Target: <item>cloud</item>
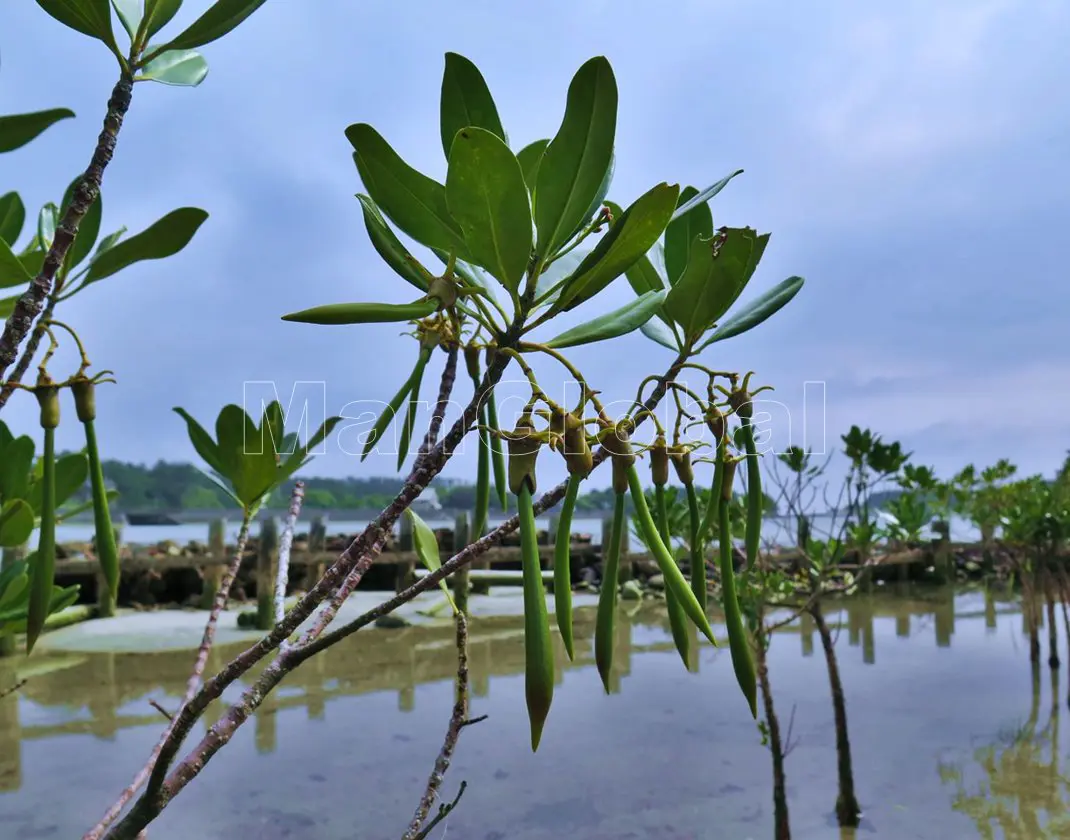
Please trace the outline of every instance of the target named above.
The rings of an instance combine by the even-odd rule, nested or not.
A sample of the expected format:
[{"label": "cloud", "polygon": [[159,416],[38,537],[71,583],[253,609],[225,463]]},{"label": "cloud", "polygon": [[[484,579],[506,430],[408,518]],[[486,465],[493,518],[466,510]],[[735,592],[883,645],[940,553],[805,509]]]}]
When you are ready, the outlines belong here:
[{"label": "cloud", "polygon": [[[717,224],[753,225],[775,234],[745,301],[792,273],[808,278],[800,297],[761,329],[708,351],[710,365],[754,370],[796,412],[805,381],[826,381],[830,440],[856,422],[908,443],[923,461],[996,460],[1015,429],[1014,456],[1041,469],[1063,451],[1059,436],[1066,405],[1053,385],[1070,370],[1064,323],[1070,304],[1061,239],[1070,217],[1069,108],[1060,92],[1070,75],[1062,34],[1070,12],[1059,0],[1035,0],[1027,15],[1011,0],[919,0],[881,7],[840,0],[822,6],[683,2],[668,7],[553,1],[524,8],[492,3],[358,4],[321,1],[267,4],[229,37],[204,48],[212,71],[196,91],[139,84],[104,186],[106,221],[138,230],[177,205],[203,206],[212,217],[182,256],[132,269],[73,300],[65,314],[85,333],[93,360],[116,369],[121,382],[102,397],[102,442],[110,456],[140,460],[192,457],[172,404],[208,421],[252,379],[274,379],[284,400],[295,380],[325,381],[336,411],[350,399],[388,400],[413,365],[416,350],[392,326],[322,329],[280,322],[281,313],[315,304],[347,300],[409,300],[414,292],[381,264],[367,240],[355,194],[361,188],[343,131],[351,122],[370,121],[412,165],[441,180],[446,172],[436,118],[443,51],[456,50],[476,60],[494,92],[515,148],[557,130],[570,75],[592,54],[608,55],[621,89],[614,200],[626,203],[662,179],[704,185],[741,166],[747,171],[713,203]],[[1,10],[5,112],[68,105],[79,115],[7,159],[2,189],[17,188],[32,207],[56,198],[89,156],[116,68],[100,44],[65,30],[32,4],[8,4]],[[669,352],[635,334],[573,355],[608,399],[631,400],[639,379],[669,363]],[[375,457],[361,466],[335,452],[316,463],[325,474],[391,472],[392,456]],[[620,282],[595,304],[547,327],[546,336],[629,299],[631,291]],[[15,426],[35,428],[33,401],[16,399],[3,417]],[[1007,423],[1004,408],[1012,392],[1031,407],[1028,417]],[[447,469],[451,476],[473,475],[474,447]],[[562,387],[563,371],[540,362],[547,389]],[[175,27],[190,21],[207,4],[187,2]],[[564,474],[560,464],[545,458],[546,482]],[[41,44],[57,59],[41,64]]]}]

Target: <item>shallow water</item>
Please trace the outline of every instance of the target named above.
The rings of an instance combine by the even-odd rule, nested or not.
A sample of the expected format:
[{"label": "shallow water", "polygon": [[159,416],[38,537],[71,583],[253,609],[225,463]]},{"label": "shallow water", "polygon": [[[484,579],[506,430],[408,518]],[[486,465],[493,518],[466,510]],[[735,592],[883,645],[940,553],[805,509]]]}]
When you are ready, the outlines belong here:
[{"label": "shallow water", "polygon": [[[1061,765],[1070,743],[1057,718],[1067,699],[1066,668],[1054,691],[1047,666],[1032,680],[1017,609],[977,593],[929,592],[860,598],[837,616],[839,661],[847,696],[858,791],[866,816],[858,832],[840,831],[830,819],[835,796],[835,752],[826,674],[817,636],[795,626],[777,635],[770,654],[771,677],[781,723],[794,745],[787,761],[791,821],[795,840],[1033,839],[1070,837],[1070,798]],[[465,729],[442,793],[452,799],[462,779],[469,784],[457,810],[431,837],[500,840],[687,838],[742,840],[772,837],[769,756],[734,684],[727,650],[699,649],[697,675],[684,672],[661,614],[646,607],[619,627],[614,695],[604,696],[590,650],[591,612],[577,616],[578,664],[560,667],[554,705],[538,755],[531,755],[524,707],[522,628],[516,619],[473,619],[471,643],[472,713],[489,719]],[[399,837],[411,816],[441,743],[452,701],[453,650],[451,629],[364,630],[299,669],[151,828],[151,839],[374,840]],[[142,764],[163,722],[148,700],[175,707],[191,658],[190,652],[36,656],[24,689],[0,701],[0,838],[79,838]],[[11,681],[11,662],[0,664],[0,686]]]}]

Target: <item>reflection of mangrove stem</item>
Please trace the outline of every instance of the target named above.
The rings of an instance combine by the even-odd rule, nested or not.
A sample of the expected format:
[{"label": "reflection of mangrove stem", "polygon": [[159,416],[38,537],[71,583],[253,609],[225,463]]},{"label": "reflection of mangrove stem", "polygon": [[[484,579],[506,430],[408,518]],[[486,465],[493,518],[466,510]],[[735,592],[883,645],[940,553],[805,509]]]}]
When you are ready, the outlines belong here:
[{"label": "reflection of mangrove stem", "polygon": [[764,632],[759,631],[755,644],[756,652],[757,679],[762,698],[765,720],[772,759],[773,775],[774,827],[774,840],[791,840],[791,835],[786,788],[785,755],[779,720],[777,716],[771,687],[767,660],[768,640]]},{"label": "reflection of mangrove stem", "polygon": [[832,700],[836,741],[838,792],[835,809],[840,826],[853,827],[858,825],[861,811],[854,790],[853,768],[848,728],[845,698],[832,636],[818,601],[813,606],[810,613],[820,638],[825,657]]}]

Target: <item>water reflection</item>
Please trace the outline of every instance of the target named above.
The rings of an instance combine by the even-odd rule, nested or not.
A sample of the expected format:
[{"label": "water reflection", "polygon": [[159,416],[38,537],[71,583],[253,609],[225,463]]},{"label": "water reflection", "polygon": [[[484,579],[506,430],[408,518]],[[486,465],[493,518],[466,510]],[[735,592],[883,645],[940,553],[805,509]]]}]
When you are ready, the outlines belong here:
[{"label": "water reflection", "polygon": [[970,762],[942,763],[939,768],[942,781],[954,791],[951,807],[973,819],[979,838],[996,838],[996,828],[1005,840],[1042,840],[1070,837],[1070,782],[1060,769],[1059,719],[1062,705],[1058,681],[1058,671],[1050,670],[1047,720],[1040,721],[1042,690],[1041,667],[1035,664],[1032,668],[1032,703],[1025,721],[1000,733],[996,740],[977,749]]},{"label": "water reflection", "polygon": [[[605,698],[593,667],[593,610],[576,614],[577,658],[570,664],[558,642],[555,703],[539,755],[530,756],[523,706],[523,628],[516,618],[478,619],[471,626],[470,668],[474,714],[489,714],[488,721],[465,732],[444,794],[466,779],[470,789],[446,836],[519,840],[559,838],[766,838],[772,835],[768,759],[734,685],[726,653],[692,639],[692,675],[681,669],[665,615],[656,605],[644,604],[618,623],[610,698]],[[856,754],[856,781],[867,819],[856,838],[979,837],[1031,838],[1070,836],[1066,785],[1058,765],[1058,701],[1042,722],[1040,681],[1017,680],[1030,666],[1021,648],[1019,611],[1007,596],[993,592],[912,591],[890,587],[826,612],[839,652]],[[309,840],[397,836],[408,818],[437,751],[449,712],[455,663],[451,625],[360,633],[292,674],[153,830],[153,840],[247,836]],[[0,663],[0,686],[22,675],[31,678],[17,694],[0,699],[0,837],[79,836],[139,766],[165,721],[148,701],[173,710],[184,688],[190,653],[61,655]],[[773,642],[769,661],[779,705],[794,712],[796,749],[787,760],[789,795],[795,840],[854,840],[857,834],[830,826],[828,812],[835,797],[835,759],[824,657],[815,656],[815,629],[808,619],[786,628]],[[1033,711],[1015,739],[992,742],[1031,702]],[[208,666],[217,670],[232,651],[217,650]],[[281,767],[297,773],[286,782],[272,774]],[[205,728],[223,711],[219,703],[203,723]]]}]

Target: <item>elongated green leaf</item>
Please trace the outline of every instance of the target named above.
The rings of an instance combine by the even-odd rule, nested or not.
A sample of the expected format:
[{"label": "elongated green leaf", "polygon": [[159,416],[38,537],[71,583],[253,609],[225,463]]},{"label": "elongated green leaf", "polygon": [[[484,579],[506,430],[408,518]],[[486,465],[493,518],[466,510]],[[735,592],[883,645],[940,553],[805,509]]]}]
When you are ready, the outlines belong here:
[{"label": "elongated green leaf", "polygon": [[400,471],[408,452],[415,424],[423,375],[430,354],[421,353],[420,360],[413,374],[410,378],[410,388],[408,396],[408,403],[405,418],[402,425],[400,437],[398,441],[397,468]]},{"label": "elongated green leaf", "polygon": [[282,462],[280,482],[288,479],[299,469],[311,461],[312,457],[312,450],[323,443],[342,419],[340,416],[332,416],[326,420],[312,436],[301,446],[295,445],[292,453]]},{"label": "elongated green leaf", "polygon": [[769,239],[769,234],[759,235],[752,229],[726,229],[717,232],[713,241],[705,241],[700,237],[693,242],[685,273],[670,292],[665,304],[666,311],[684,330],[688,337],[694,338],[713,326],[738,298],[753,274]]},{"label": "elongated green leaf", "polygon": [[699,192],[690,199],[678,207],[673,216],[673,221],[687,214],[698,205],[706,203],[720,192],[735,177],[743,173],[744,169],[739,169],[712,185]]},{"label": "elongated green leaf", "polygon": [[[88,478],[88,460],[85,452],[75,452],[61,456],[55,460],[55,503],[57,507],[69,499],[85,485]],[[43,511],[43,487],[41,481],[35,480],[30,488],[27,500],[36,514],[40,516]]]},{"label": "elongated green leaf", "polygon": [[667,290],[649,292],[629,302],[622,307],[564,332],[545,344],[552,348],[565,348],[607,340],[633,331],[651,319],[666,297]]},{"label": "elongated green leaf", "polygon": [[166,258],[179,252],[190,242],[199,228],[208,217],[208,213],[198,208],[184,207],[170,212],[141,233],[119,242],[107,250],[99,253],[92,259],[85,283],[89,284],[110,276],[136,262]]},{"label": "elongated green leaf", "polygon": [[208,74],[208,65],[203,56],[197,51],[188,49],[176,50],[172,49],[162,53],[142,68],[137,76],[138,80],[149,80],[169,85],[193,87],[199,85]]},{"label": "elongated green leaf", "polygon": [[363,194],[356,194],[361,203],[366,229],[373,246],[389,267],[403,279],[422,291],[427,292],[428,284],[423,273],[416,267],[420,265],[390,228],[370,197]]},{"label": "elongated green leaf", "polygon": [[516,290],[525,272],[531,255],[532,225],[529,198],[519,162],[501,139],[486,129],[473,127],[461,129],[453,143],[445,189],[448,212],[461,228],[471,260],[485,268],[508,289]]},{"label": "elongated green leaf", "polygon": [[111,24],[111,9],[110,0],[36,0],[37,4],[52,17],[70,28],[94,38],[114,47],[115,42]]},{"label": "elongated green leaf", "polygon": [[23,114],[0,116],[0,153],[9,152],[19,148],[30,142],[52,125],[61,120],[75,117],[74,111],[64,108],[58,108]]},{"label": "elongated green leaf", "polygon": [[134,38],[143,16],[143,0],[110,0],[124,29],[131,40]]},{"label": "elongated green leaf", "polygon": [[0,547],[16,547],[24,545],[30,538],[34,529],[35,521],[33,510],[25,500],[15,498],[5,501],[0,509]]},{"label": "elongated green leaf", "polygon": [[[698,202],[688,213],[674,217],[666,229],[664,239],[666,269],[670,285],[674,285],[684,273],[688,260],[691,244],[698,235],[709,241],[713,234],[713,221],[709,206],[704,202]],[[685,205],[700,193],[695,187],[688,186],[680,193],[679,206]]]},{"label": "elongated green leaf", "polygon": [[422,374],[421,365],[425,363],[419,360],[411,375],[406,380],[376,421],[366,440],[361,455],[361,461],[365,460],[395,416],[398,409],[410,392],[414,383],[414,378]]},{"label": "elongated green leaf", "polygon": [[593,219],[600,210],[612,183],[615,167],[615,156],[611,153],[610,161],[602,181],[582,220],[576,227],[568,238],[569,241],[579,234]]},{"label": "elongated green leaf", "polygon": [[20,617],[24,617],[26,604],[28,600],[30,580],[26,570],[29,565],[20,561],[16,566],[19,571],[8,579],[0,590],[0,612],[7,613],[21,606]]},{"label": "elongated green leaf", "polygon": [[235,495],[246,509],[251,509],[265,493],[269,491],[277,474],[277,462],[269,442],[262,440],[256,425],[246,411],[236,404],[228,404],[221,409],[216,422],[216,439],[221,463],[223,467],[222,474],[233,486]]},{"label": "elongated green leaf", "polygon": [[[438,543],[433,531],[411,508],[405,508],[405,515],[409,518],[412,528],[414,548],[423,566],[430,572],[437,571],[441,566]],[[449,602],[455,613],[457,609],[446,581],[442,580],[439,585]]]},{"label": "elongated green leaf", "polygon": [[666,284],[655,269],[649,258],[645,254],[626,270],[626,276],[636,295],[641,295],[653,291],[657,291],[665,288]]},{"label": "elongated green leaf", "polygon": [[355,149],[354,160],[363,184],[378,208],[406,234],[421,244],[468,259],[462,231],[447,209],[445,187],[414,169],[404,162],[376,130],[369,125],[361,123],[349,126],[344,133]]},{"label": "elongated green leaf", "polygon": [[540,139],[526,146],[517,153],[517,158],[521,166],[529,193],[534,190],[539,166],[546,148],[550,141],[549,139]]},{"label": "elongated green leaf", "polygon": [[168,42],[167,47],[173,50],[182,50],[195,48],[219,39],[235,28],[260,7],[266,0],[217,0],[210,8],[175,38]]},{"label": "elongated green leaf", "polygon": [[180,407],[175,407],[171,409],[180,416],[186,422],[188,435],[192,445],[197,453],[213,471],[221,475],[225,475],[225,468],[220,454],[218,445],[206,429],[184,409]]},{"label": "elongated green leaf", "polygon": [[564,286],[563,281],[574,272],[590,252],[581,247],[570,251],[555,259],[541,274],[536,284],[536,300],[541,305],[548,305],[554,303],[559,297]]},{"label": "elongated green leaf", "polygon": [[29,282],[33,279],[20,260],[12,251],[7,242],[0,239],[0,288],[7,288]]},{"label": "elongated green leaf", "polygon": [[794,298],[804,285],[804,279],[793,275],[753,300],[745,307],[718,326],[700,348],[700,350],[713,343],[737,336],[754,328],[775,314]]},{"label": "elongated green leaf", "polygon": [[[77,266],[90,254],[99,234],[102,217],[102,199],[98,190],[97,197],[93,200],[79,225],[74,242],[71,246],[65,259],[65,264],[68,270]],[[78,176],[68,187],[62,201],[59,213],[60,217],[65,214],[73,198],[82,176]]]},{"label": "elongated green leaf", "polygon": [[438,300],[429,300],[405,304],[365,303],[348,303],[324,305],[281,316],[284,321],[325,325],[348,325],[352,324],[409,321],[429,316],[438,309]]},{"label": "elongated green leaf", "polygon": [[566,283],[553,309],[557,311],[568,310],[591,298],[628,269],[648,251],[662,234],[676,205],[679,190],[678,186],[661,183],[642,195],[617,218],[595,247],[587,256]]},{"label": "elongated green leaf", "polygon": [[542,258],[551,255],[569,239],[571,234],[583,221],[604,180],[612,158],[617,116],[617,86],[611,66],[604,57],[596,57],[585,63],[574,76],[569,88],[564,118],[558,132],[546,148],[538,168],[536,180],[534,213],[538,233],[536,251]]},{"label": "elongated green leaf", "polygon": [[14,310],[16,304],[20,296],[21,295],[15,295],[0,299],[0,320],[8,318]]},{"label": "elongated green leaf", "polygon": [[446,159],[450,159],[452,145],[459,130],[468,127],[476,127],[484,129],[495,135],[507,145],[508,141],[492,96],[483,76],[474,63],[457,53],[446,52],[440,102],[440,122],[441,138]]},{"label": "elongated green leaf", "polygon": [[671,350],[676,351],[680,350],[679,343],[671,329],[662,322],[657,320],[649,320],[640,327],[640,331],[649,339]]},{"label": "elongated green leaf", "polygon": [[44,250],[36,250],[25,253],[19,255],[18,259],[26,270],[32,277],[36,277],[41,271],[47,252]]},{"label": "elongated green leaf", "polygon": [[35,446],[33,439],[28,436],[20,436],[11,440],[5,444],[0,459],[0,497],[6,500],[18,498],[25,499],[29,496],[30,478],[34,464]]},{"label": "elongated green leaf", "polygon": [[0,196],[0,240],[4,241],[9,245],[14,245],[20,234],[24,225],[26,212],[25,207],[18,193],[12,191]]},{"label": "elongated green leaf", "polygon": [[182,4],[183,0],[145,0],[145,38],[150,39],[172,20]]}]

